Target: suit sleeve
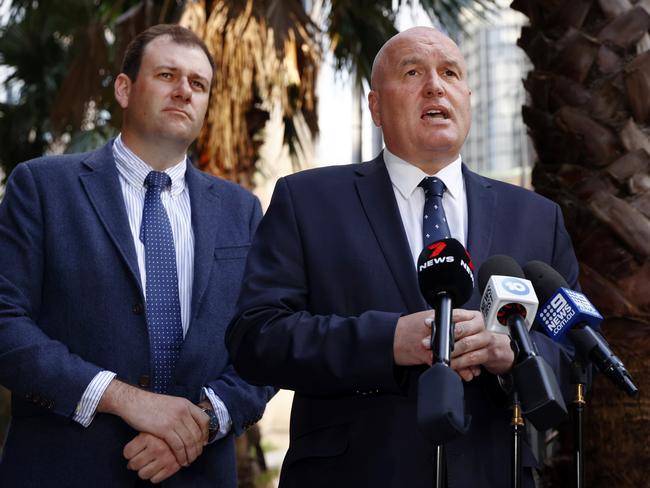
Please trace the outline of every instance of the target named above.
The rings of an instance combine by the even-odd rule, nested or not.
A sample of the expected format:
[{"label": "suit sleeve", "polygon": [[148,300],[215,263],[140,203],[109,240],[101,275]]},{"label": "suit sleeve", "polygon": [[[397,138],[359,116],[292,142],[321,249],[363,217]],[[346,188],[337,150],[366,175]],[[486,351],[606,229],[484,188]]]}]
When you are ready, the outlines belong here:
[{"label": "suit sleeve", "polygon": [[[229,364],[219,377],[206,384],[225,406],[231,421],[231,428],[235,435],[239,435],[260,419],[265,409],[266,404],[276,392],[274,388],[266,386],[253,386],[242,379],[233,368],[232,364]],[[253,236],[262,216],[261,207],[259,202],[255,197],[249,223],[250,235]]]},{"label": "suit sleeve", "polygon": [[[312,313],[309,307],[311,294],[319,293],[318,283],[309,283],[310,266],[319,266],[317,249],[305,249],[304,238],[305,227],[300,219],[319,218],[315,215],[297,216],[298,205],[294,203],[290,186],[285,178],[277,183],[270,206],[260,225],[249,254],[236,315],[225,338],[235,367],[242,377],[255,384],[267,384],[311,394],[326,395],[386,391],[401,392],[396,379],[393,357],[393,338],[399,313],[368,311],[356,316],[325,315]],[[344,276],[332,276],[332,280],[346,279]]]},{"label": "suit sleeve", "polygon": [[51,338],[39,324],[42,294],[48,291],[42,289],[44,258],[44,225],[41,209],[43,204],[33,175],[29,165],[24,163],[16,167],[8,183],[5,196],[0,208],[0,313],[0,382],[12,391],[14,395],[65,417],[72,417],[83,393],[90,382],[101,369],[69,351],[63,343]]}]

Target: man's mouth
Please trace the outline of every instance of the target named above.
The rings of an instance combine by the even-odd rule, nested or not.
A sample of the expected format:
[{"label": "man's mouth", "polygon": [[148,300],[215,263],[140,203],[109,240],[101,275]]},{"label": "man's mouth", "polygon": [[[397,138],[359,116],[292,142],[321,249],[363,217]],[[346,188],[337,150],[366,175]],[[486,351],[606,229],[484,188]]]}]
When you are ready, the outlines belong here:
[{"label": "man's mouth", "polygon": [[188,113],[180,109],[172,107],[168,108],[166,108],[165,111],[173,113],[175,113],[183,115],[189,119],[191,119],[191,118]]},{"label": "man's mouth", "polygon": [[443,108],[438,109],[429,109],[422,113],[421,118],[424,119],[449,119],[449,112]]}]

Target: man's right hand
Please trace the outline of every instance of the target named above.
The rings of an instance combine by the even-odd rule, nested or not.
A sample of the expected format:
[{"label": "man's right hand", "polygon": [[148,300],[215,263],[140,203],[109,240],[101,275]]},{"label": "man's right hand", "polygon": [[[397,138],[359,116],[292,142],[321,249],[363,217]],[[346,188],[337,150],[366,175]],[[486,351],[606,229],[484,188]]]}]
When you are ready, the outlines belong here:
[{"label": "man's right hand", "polygon": [[168,478],[181,469],[173,453],[166,442],[148,433],[140,433],[126,445],[123,451],[123,455],[128,461],[127,468],[138,472],[138,476],[142,479],[151,481],[153,483],[158,483]]},{"label": "man's right hand", "polygon": [[104,393],[99,403],[97,411],[117,415],[137,431],[149,433],[164,440],[171,448],[180,466],[189,466],[201,453],[207,442],[208,434],[208,418],[200,408],[183,398],[152,393],[113,379]]}]

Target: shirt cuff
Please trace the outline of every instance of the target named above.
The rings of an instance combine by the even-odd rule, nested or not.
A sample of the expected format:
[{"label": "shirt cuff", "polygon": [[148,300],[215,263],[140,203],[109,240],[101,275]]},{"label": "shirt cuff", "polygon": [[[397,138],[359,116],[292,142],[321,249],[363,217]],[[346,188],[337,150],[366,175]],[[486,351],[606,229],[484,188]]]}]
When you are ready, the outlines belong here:
[{"label": "shirt cuff", "polygon": [[227,408],[223,402],[210,387],[204,387],[202,390],[201,400],[208,399],[218,419],[219,425],[218,431],[215,437],[212,441],[213,442],[226,436],[230,432],[232,424],[232,420]]},{"label": "shirt cuff", "polygon": [[110,382],[115,378],[116,374],[110,371],[100,371],[91,381],[84,392],[76,408],[74,415],[72,419],[87,428],[94,418],[98,404]]}]

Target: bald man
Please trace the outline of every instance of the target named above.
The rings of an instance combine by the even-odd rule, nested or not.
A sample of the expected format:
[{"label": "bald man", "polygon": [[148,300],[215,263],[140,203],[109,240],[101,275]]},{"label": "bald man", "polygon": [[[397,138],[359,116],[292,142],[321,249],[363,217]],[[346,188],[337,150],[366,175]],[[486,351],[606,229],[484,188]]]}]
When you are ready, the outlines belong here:
[{"label": "bald man", "polygon": [[[419,27],[395,35],[380,50],[373,65],[372,88],[368,100],[373,120],[383,131],[386,148],[371,162],[303,171],[278,181],[270,207],[258,230],[249,255],[236,319],[229,328],[226,341],[237,371],[248,381],[295,390],[291,421],[290,446],[282,468],[280,487],[394,487],[423,488],[432,486],[434,448],[419,434],[416,423],[417,378],[432,360],[429,341],[431,314],[419,291],[415,265],[427,233],[423,228],[425,196],[421,181],[433,176],[444,183],[442,202],[450,235],[465,245],[478,268],[490,255],[508,254],[521,264],[537,259],[552,265],[574,286],[577,282],[577,263],[557,205],[529,191],[476,175],[463,163],[460,152],[471,125],[470,96],[464,59],[455,43],[438,31]],[[477,289],[468,301],[453,313],[456,343],[450,366],[463,378],[466,412],[472,416],[470,432],[446,445],[449,488],[502,488],[509,485],[511,439],[507,398],[496,378],[512,369],[514,358],[507,336],[487,332],[478,309],[480,297]],[[552,342],[535,333],[539,350],[558,372],[567,359]],[[529,448],[524,449],[524,486],[533,487],[532,468],[537,464]]]}]

